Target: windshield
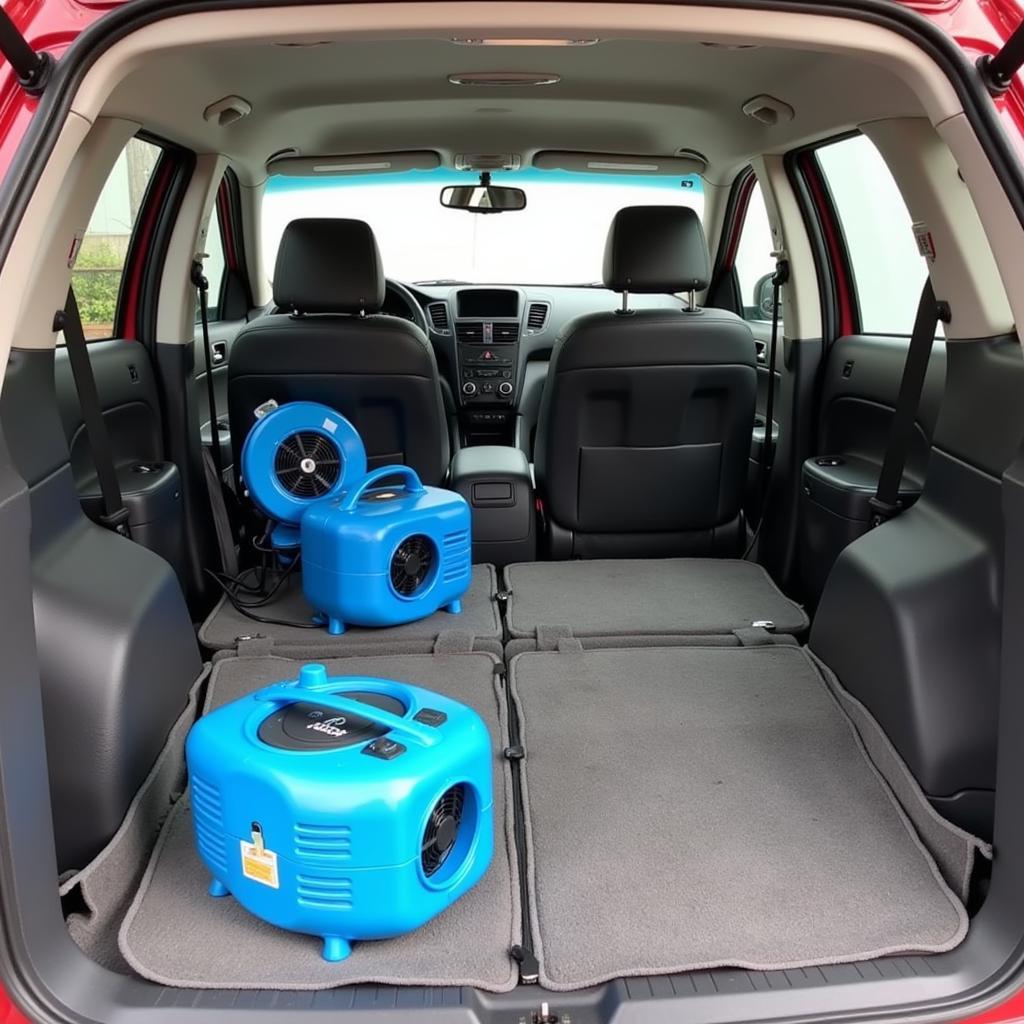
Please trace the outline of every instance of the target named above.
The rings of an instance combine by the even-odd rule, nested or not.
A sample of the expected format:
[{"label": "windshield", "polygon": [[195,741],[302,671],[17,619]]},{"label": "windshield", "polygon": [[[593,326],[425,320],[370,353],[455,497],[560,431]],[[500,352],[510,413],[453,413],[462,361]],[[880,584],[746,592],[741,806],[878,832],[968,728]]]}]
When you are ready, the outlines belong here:
[{"label": "windshield", "polygon": [[704,200],[699,177],[631,176],[532,170],[493,175],[493,184],[525,188],[528,206],[522,211],[483,215],[443,208],[438,199],[443,185],[475,183],[479,176],[443,170],[391,174],[320,178],[271,177],[266,189],[262,219],[264,264],[271,274],[282,232],[291,220],[306,217],[348,217],[366,220],[376,233],[386,275],[404,282],[562,284],[600,283],[605,239],[613,214],[624,206],[674,204],[693,208],[702,216]]}]

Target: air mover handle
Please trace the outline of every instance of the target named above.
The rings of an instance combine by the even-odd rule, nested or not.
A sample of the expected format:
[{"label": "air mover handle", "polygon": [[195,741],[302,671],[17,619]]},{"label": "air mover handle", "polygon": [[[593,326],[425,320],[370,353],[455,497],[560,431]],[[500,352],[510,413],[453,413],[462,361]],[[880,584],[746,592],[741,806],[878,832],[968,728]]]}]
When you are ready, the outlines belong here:
[{"label": "air mover handle", "polygon": [[342,511],[352,511],[365,491],[381,481],[390,477],[399,476],[403,477],[405,489],[411,493],[422,493],[425,489],[416,472],[410,467],[396,464],[378,468],[366,475],[357,487],[347,493],[339,506]]},{"label": "air mover handle", "polygon": [[351,700],[335,692],[339,687],[339,680],[328,677],[324,666],[312,664],[303,666],[297,682],[285,682],[273,685],[255,694],[255,699],[260,702],[286,704],[304,700],[307,695],[315,695],[316,701],[326,707],[347,715],[362,717],[418,745],[428,747],[435,745],[441,740],[441,733],[435,728],[420,724],[358,700]]}]

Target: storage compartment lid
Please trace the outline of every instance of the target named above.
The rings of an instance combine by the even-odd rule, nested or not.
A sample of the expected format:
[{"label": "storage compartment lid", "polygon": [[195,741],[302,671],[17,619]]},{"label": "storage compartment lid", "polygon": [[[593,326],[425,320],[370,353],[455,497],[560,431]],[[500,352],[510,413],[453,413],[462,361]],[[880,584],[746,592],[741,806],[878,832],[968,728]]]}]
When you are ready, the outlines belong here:
[{"label": "storage compartment lid", "polygon": [[[822,455],[807,460],[803,463],[801,482],[803,493],[828,511],[846,518],[866,522],[870,520],[872,512],[870,502],[876,491],[881,465],[871,460],[855,456]],[[922,483],[905,476],[901,484],[900,499],[905,507],[915,502],[922,492]]]},{"label": "storage compartment lid", "polygon": [[[180,500],[180,478],[178,468],[174,463],[158,461],[144,461],[118,466],[116,470],[123,501],[129,513],[129,526],[134,527],[179,516],[178,504]],[[98,479],[94,477],[84,485],[84,490],[80,491],[80,498],[84,510],[89,517],[96,520],[105,513]]]}]

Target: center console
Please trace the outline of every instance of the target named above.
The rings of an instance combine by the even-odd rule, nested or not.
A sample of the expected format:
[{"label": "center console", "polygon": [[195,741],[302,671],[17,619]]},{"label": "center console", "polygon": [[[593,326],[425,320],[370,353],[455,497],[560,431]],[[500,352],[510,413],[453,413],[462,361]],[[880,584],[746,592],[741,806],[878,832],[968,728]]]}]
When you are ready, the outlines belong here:
[{"label": "center console", "polygon": [[511,422],[517,387],[516,373],[522,313],[522,296],[517,289],[475,287],[459,289],[453,295],[454,331],[456,341],[460,403],[469,430],[501,434]]},{"label": "center console", "polygon": [[460,449],[452,461],[450,487],[465,497],[472,510],[473,561],[490,563],[501,566],[517,562],[532,561],[536,558],[536,513],[531,469],[525,454],[516,447],[484,445]]}]

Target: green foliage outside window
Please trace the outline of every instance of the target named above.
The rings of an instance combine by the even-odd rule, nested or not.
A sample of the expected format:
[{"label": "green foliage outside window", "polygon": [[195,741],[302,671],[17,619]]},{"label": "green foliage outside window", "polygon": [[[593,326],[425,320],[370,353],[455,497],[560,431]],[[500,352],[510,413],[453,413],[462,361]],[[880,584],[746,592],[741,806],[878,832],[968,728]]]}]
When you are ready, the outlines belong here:
[{"label": "green foliage outside window", "polygon": [[106,329],[108,335],[112,332],[120,283],[123,271],[124,253],[118,246],[103,238],[91,238],[87,236],[82,243],[72,276],[72,282],[84,326]]}]

